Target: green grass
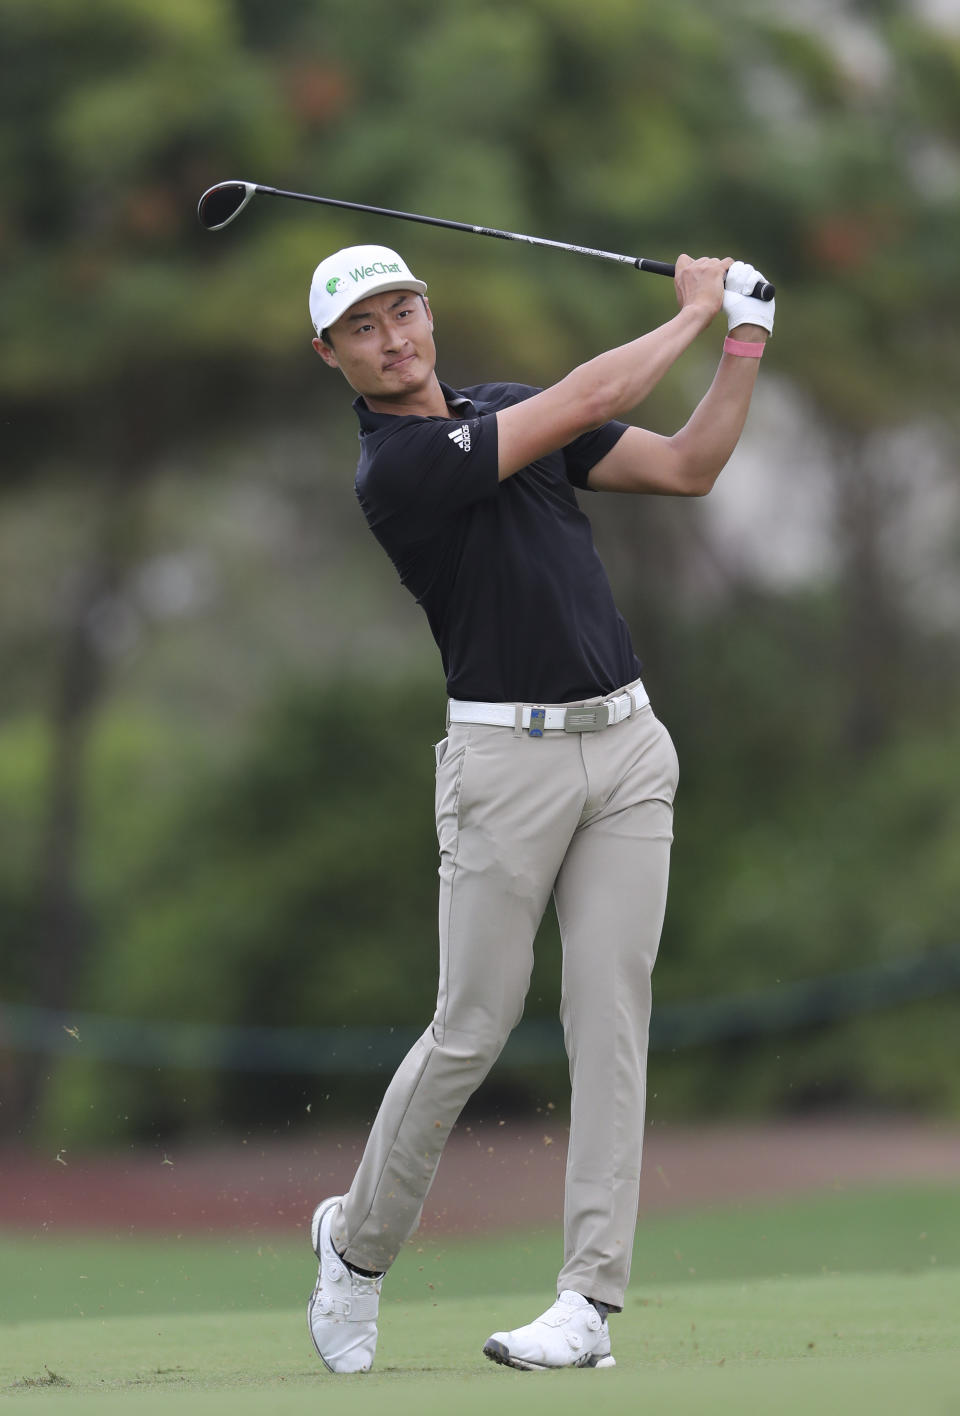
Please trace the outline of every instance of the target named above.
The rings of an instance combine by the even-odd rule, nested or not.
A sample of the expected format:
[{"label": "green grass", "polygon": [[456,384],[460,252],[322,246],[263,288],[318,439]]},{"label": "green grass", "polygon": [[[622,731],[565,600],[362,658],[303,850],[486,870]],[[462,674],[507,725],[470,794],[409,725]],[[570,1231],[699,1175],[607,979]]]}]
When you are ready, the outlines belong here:
[{"label": "green grass", "polygon": [[[937,1267],[960,1267],[960,1193],[940,1186],[832,1193],[785,1204],[724,1207],[693,1213],[660,1215],[643,1222],[637,1235],[630,1302],[655,1294],[665,1284],[829,1273],[918,1272]],[[0,1323],[48,1318],[284,1309],[311,1287],[316,1273],[304,1231],[289,1239],[242,1236],[203,1242],[188,1234],[159,1240],[43,1234],[30,1237],[0,1236]],[[560,1235],[551,1231],[455,1242],[415,1242],[403,1252],[384,1289],[384,1303],[551,1292],[560,1257]]]},{"label": "green grass", "polygon": [[485,1362],[478,1351],[489,1331],[527,1320],[549,1301],[558,1258],[558,1235],[543,1234],[408,1247],[385,1286],[377,1369],[366,1377],[337,1379],[320,1370],[306,1335],[304,1305],[315,1274],[302,1243],[91,1240],[66,1237],[0,1238],[0,1404],[77,1416],[96,1411],[148,1416],[163,1403],[200,1416],[313,1413],[336,1394],[337,1416],[411,1416],[436,1411],[503,1416],[579,1410],[599,1398],[607,1409],[702,1413],[910,1411],[912,1416],[960,1414],[960,1196],[941,1187],[835,1194],[779,1206],[754,1206],[661,1217],[641,1227],[628,1308],[611,1329],[618,1367],[610,1372],[514,1373]]},{"label": "green grass", "polygon": [[[896,1393],[911,1413],[957,1410],[943,1403],[958,1390],[957,1322],[960,1315],[960,1273],[941,1271],[920,1276],[843,1276],[679,1285],[619,1320],[613,1337],[619,1366],[612,1372],[512,1373],[483,1362],[478,1349],[490,1329],[532,1315],[529,1301],[504,1314],[504,1304],[493,1297],[449,1300],[433,1310],[420,1303],[396,1304],[383,1323],[377,1370],[368,1377],[336,1379],[319,1370],[308,1345],[303,1311],[98,1319],[18,1325],[6,1334],[1,1383],[7,1398],[39,1411],[148,1413],[174,1398],[181,1408],[201,1412],[310,1412],[336,1394],[338,1416],[439,1410],[519,1412],[578,1410],[601,1392],[613,1411],[655,1400],[671,1411],[691,1409],[709,1396],[708,1410],[814,1410],[807,1402],[847,1390],[851,1411],[864,1409],[854,1393],[873,1390],[872,1411],[898,1409],[885,1403]],[[69,1385],[25,1386],[17,1383],[51,1381],[50,1373]]]}]

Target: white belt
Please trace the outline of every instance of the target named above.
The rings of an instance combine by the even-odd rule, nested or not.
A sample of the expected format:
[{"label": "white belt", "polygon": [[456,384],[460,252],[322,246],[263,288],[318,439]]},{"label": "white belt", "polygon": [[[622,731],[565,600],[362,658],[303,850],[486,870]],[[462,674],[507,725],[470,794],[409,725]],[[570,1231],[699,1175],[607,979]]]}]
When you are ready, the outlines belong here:
[{"label": "white belt", "polygon": [[618,695],[607,698],[596,704],[546,707],[531,704],[489,703],[465,700],[449,700],[449,723],[478,724],[527,729],[532,736],[539,736],[545,730],[576,732],[594,731],[619,723],[647,705],[650,700],[642,684],[638,682]]}]

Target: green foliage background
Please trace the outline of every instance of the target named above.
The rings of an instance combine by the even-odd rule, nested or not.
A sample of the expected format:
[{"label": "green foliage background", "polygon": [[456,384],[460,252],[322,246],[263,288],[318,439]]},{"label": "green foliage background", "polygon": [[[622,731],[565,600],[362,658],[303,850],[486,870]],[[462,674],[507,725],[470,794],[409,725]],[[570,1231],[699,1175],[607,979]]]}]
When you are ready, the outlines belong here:
[{"label": "green foliage background", "polygon": [[[673,888],[656,983],[661,1000],[715,997],[956,945],[960,867],[956,495],[960,175],[960,35],[903,0],[843,7],[819,28],[775,3],[533,0],[387,6],[380,0],[184,0],[155,7],[138,0],[0,0],[1,382],[4,451],[0,502],[0,999],[144,1018],[280,1024],[425,1023],[431,1012],[435,964],[432,743],[443,734],[442,682],[425,627],[365,530],[351,492],[355,434],[345,389],[320,369],[310,350],[305,294],[314,263],[334,246],[366,238],[397,245],[430,283],[444,376],[456,383],[501,377],[541,383],[671,314],[670,284],[581,260],[372,219],[263,202],[218,237],[196,228],[194,203],[205,186],[231,176],[665,258],[682,249],[743,253],[778,283],[778,326],[761,381],[795,399],[818,436],[829,506],[822,560],[798,583],[727,562],[700,507],[590,499],[599,544],[682,762]],[[958,1114],[954,995],[827,1026],[654,1060],[655,1104],[668,1114],[785,1110],[837,1103]],[[8,1134],[110,1141],[193,1128],[296,1125],[308,1080],[163,1073],[8,1049],[0,1058]],[[703,341],[635,416],[664,432],[680,425],[708,380],[716,350]],[[931,446],[944,467],[936,565],[901,529]],[[487,1105],[526,1105],[562,1092],[562,1065],[549,1074],[502,1074]],[[528,1015],[556,1012],[559,963],[553,924],[544,924]],[[362,1082],[335,1095],[331,1109],[369,1111],[379,1084]],[[773,473],[791,450],[772,437],[762,451]]]}]

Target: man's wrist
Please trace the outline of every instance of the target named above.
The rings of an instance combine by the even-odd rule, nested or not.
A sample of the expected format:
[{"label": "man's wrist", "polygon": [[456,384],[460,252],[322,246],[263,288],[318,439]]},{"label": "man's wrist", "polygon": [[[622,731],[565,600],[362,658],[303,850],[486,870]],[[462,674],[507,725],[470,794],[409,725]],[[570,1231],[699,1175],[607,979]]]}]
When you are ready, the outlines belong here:
[{"label": "man's wrist", "polygon": [[704,332],[712,322],[717,312],[704,302],[691,301],[682,307],[673,318],[679,325],[684,325],[692,331],[695,336]]},{"label": "man's wrist", "polygon": [[769,332],[762,326],[750,323],[742,323],[729,331],[730,337],[738,341],[746,343],[765,343],[769,337]]}]

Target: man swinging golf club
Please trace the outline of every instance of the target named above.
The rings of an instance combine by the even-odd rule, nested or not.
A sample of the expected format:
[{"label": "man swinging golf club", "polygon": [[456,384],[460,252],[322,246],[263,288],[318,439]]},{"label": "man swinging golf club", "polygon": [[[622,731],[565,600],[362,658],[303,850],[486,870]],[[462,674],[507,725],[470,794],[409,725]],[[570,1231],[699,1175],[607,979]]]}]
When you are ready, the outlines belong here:
[{"label": "man swinging golf club", "polygon": [[[442,657],[449,698],[447,733],[436,749],[436,818],[440,854],[439,989],[435,1015],[390,1082],[350,1189],[317,1205],[311,1228],[320,1272],[307,1311],[315,1349],[332,1372],[365,1372],[374,1361],[381,1280],[414,1230],[447,1138],[465,1102],[486,1076],[522,1013],[538,926],[552,891],[564,947],[561,1010],[572,1088],[564,1215],[564,1256],[554,1304],[532,1322],[491,1335],[482,1350],[493,1361],[522,1369],[613,1366],[607,1315],[622,1310],[638,1208],[651,980],[665,908],[677,760],[668,732],[653,714],[627,627],[618,613],[577,490],[697,496],[709,492],[741,435],[775,307],[749,295],[762,276],[740,261],[679,257],[675,266],[679,313],[658,328],[584,363],[547,390],[500,382],[456,390],[439,380],[427,286],[387,247],[359,246],[335,253],[317,267],[309,294],[315,349],[353,387],[362,443],[355,489],[369,525],[427,616]],[[684,427],[670,438],[616,420],[638,405],[723,308],[729,329],[715,379]]]}]

